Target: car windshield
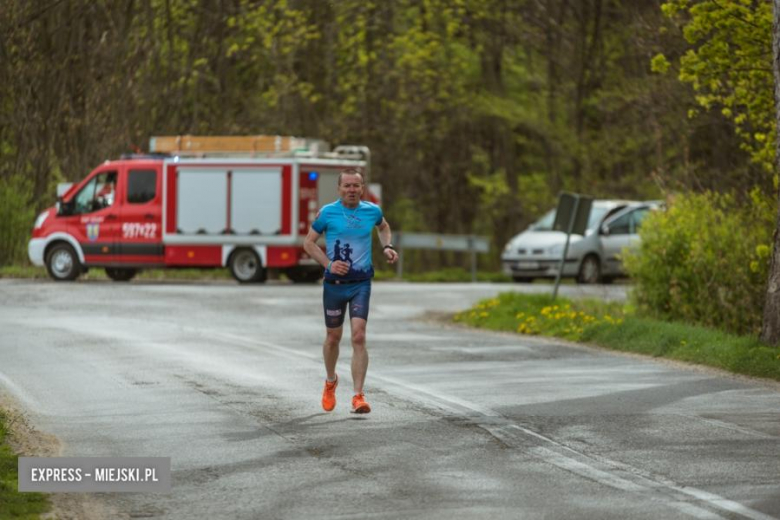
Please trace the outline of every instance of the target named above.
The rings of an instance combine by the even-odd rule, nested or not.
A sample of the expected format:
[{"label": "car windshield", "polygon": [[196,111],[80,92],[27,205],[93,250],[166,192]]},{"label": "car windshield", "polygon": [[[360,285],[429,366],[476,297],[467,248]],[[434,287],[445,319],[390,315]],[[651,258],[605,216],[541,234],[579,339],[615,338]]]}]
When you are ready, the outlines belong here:
[{"label": "car windshield", "polygon": [[537,221],[530,226],[530,229],[534,231],[550,231],[552,230],[555,217],[557,209],[552,209]]},{"label": "car windshield", "polygon": [[[530,226],[530,229],[534,231],[552,231],[557,209],[558,208],[551,210]],[[593,206],[591,210],[588,222],[587,229],[592,229],[598,225],[602,219],[611,208],[605,207],[599,207]]]},{"label": "car windshield", "polygon": [[602,219],[611,208],[603,207],[597,207],[593,206],[591,210],[588,222],[587,229],[593,229],[599,224]]}]

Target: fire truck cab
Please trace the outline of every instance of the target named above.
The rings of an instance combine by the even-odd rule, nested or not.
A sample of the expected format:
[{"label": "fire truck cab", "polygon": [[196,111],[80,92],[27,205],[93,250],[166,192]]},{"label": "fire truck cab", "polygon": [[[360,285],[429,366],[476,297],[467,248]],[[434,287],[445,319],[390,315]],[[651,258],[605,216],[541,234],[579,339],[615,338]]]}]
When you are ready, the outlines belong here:
[{"label": "fire truck cab", "polygon": [[[104,268],[111,280],[129,281],[142,269],[168,267],[228,267],[235,279],[242,283],[266,281],[269,270],[278,270],[295,282],[314,282],[322,276],[322,268],[302,249],[302,242],[320,207],[337,199],[337,176],[346,167],[357,168],[367,176],[370,157],[367,147],[350,146],[338,147],[331,152],[324,141],[275,136],[225,137],[168,136],[151,138],[150,155],[132,155],[100,165],[78,183],[66,190],[55,206],[48,208],[37,217],[28,247],[29,259],[36,265],[45,265],[52,279],[59,281],[73,280],[90,268]],[[367,188],[365,197],[378,203]]]}]

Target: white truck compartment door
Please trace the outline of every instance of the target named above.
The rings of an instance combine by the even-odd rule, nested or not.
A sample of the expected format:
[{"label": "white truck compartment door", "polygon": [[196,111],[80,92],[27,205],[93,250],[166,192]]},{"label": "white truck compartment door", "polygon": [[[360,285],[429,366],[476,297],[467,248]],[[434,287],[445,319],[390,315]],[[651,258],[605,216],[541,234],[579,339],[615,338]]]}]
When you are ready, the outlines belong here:
[{"label": "white truck compartment door", "polygon": [[282,223],[282,173],[281,168],[233,168],[232,173],[231,204],[231,226],[235,234],[252,234],[273,235],[281,233]]},{"label": "white truck compartment door", "polygon": [[321,208],[325,205],[332,203],[339,199],[338,186],[338,177],[341,169],[331,169],[323,168],[318,170],[319,175],[318,186],[318,207]]},{"label": "white truck compartment door", "polygon": [[178,171],[177,212],[176,220],[177,226],[177,232],[185,234],[221,234],[227,229],[227,167],[210,168],[181,166]]}]

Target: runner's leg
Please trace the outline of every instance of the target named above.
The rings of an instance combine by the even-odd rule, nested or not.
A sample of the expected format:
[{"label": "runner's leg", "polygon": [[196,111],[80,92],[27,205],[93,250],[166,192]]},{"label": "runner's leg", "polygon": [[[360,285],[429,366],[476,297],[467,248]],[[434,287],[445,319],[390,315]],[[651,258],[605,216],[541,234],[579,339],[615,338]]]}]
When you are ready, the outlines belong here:
[{"label": "runner's leg", "polygon": [[362,394],[369,360],[368,353],[366,347],[366,320],[362,318],[351,318],[351,336],[353,349],[351,367],[354,389],[354,394]]},{"label": "runner's leg", "polygon": [[353,382],[355,394],[362,394],[364,390],[364,384],[366,376],[369,358],[366,346],[366,328],[369,311],[369,306],[371,290],[371,282],[369,280],[356,285],[353,290],[349,304],[351,333],[353,352],[351,369],[352,369]]},{"label": "runner's leg", "polygon": [[336,377],[335,369],[339,355],[339,345],[343,331],[343,326],[336,328],[326,328],[326,338],[323,347],[323,356],[328,380],[334,381]]},{"label": "runner's leg", "polygon": [[339,354],[339,344],[342,337],[345,313],[348,300],[347,296],[342,288],[338,286],[330,284],[324,284],[323,295],[323,306],[326,329],[326,337],[323,346],[323,356],[328,380],[334,381],[336,377],[335,369]]}]

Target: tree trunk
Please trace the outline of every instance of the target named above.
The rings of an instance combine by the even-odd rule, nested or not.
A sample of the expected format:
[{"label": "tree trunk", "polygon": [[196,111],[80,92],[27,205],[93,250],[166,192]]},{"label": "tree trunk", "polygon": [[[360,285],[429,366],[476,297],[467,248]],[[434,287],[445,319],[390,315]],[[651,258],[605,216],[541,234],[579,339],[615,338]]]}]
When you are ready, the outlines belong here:
[{"label": "tree trunk", "polygon": [[[770,266],[761,335],[761,341],[771,345],[780,345],[780,199],[779,201],[776,227],[773,238],[773,252]],[[775,114],[778,130],[780,130],[780,0],[773,0],[773,64],[774,82]],[[776,171],[780,170],[780,131],[778,131],[776,141]]]}]

